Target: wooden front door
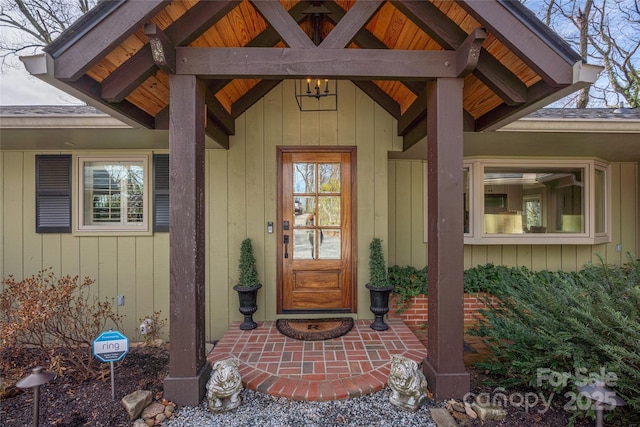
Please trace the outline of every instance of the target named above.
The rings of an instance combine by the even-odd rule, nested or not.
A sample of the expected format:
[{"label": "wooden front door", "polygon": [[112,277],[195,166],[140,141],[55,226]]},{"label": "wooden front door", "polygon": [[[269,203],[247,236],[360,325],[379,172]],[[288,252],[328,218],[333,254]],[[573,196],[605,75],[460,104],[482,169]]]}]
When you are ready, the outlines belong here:
[{"label": "wooden front door", "polygon": [[278,253],[278,312],[355,312],[355,249],[354,240],[355,220],[355,148],[284,147],[278,150],[279,167],[278,216],[279,221],[278,236],[280,243]]}]

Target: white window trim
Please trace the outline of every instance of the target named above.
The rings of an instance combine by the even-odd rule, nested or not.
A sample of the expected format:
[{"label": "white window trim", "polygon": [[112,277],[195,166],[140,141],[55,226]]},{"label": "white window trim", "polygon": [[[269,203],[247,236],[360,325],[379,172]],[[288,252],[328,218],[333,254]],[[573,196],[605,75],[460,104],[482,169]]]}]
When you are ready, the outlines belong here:
[{"label": "white window trim", "polygon": [[[469,245],[520,244],[528,245],[537,244],[545,245],[554,244],[594,244],[607,243],[611,241],[611,216],[610,212],[611,182],[611,168],[609,164],[593,159],[489,159],[478,158],[464,160],[464,166],[469,168],[471,196],[470,201],[470,232],[464,234],[464,243]],[[584,217],[584,233],[576,233],[484,234],[484,198],[476,196],[484,193],[484,186],[483,179],[485,167],[497,167],[495,166],[518,167],[579,167],[585,170]],[[605,171],[604,215],[605,233],[595,233],[595,220],[594,216],[595,190],[594,180],[596,168]]]},{"label": "white window trim", "polygon": [[[75,232],[100,234],[104,233],[111,234],[150,233],[150,214],[152,207],[150,201],[151,188],[149,155],[114,156],[108,155],[97,155],[88,156],[78,155],[76,158],[76,195],[75,224]],[[143,220],[140,224],[130,225],[85,225],[83,212],[84,200],[84,166],[85,162],[142,162],[144,171],[143,204],[144,208],[143,213]]]}]

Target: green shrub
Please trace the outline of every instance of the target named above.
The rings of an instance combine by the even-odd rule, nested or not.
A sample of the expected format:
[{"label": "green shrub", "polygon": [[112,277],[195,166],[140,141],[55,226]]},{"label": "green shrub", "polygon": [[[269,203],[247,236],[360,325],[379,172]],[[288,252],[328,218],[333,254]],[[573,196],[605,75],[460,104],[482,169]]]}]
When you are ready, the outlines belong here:
[{"label": "green shrub", "polygon": [[[640,424],[640,353],[640,260],[634,260],[623,266],[587,265],[578,273],[553,272],[546,271],[535,273],[523,271],[520,280],[514,280],[502,287],[499,301],[482,311],[486,318],[471,333],[482,337],[491,349],[491,356],[477,366],[500,376],[502,386],[528,385],[541,387],[558,392],[562,390],[575,392],[582,375],[597,375],[603,372],[617,374],[617,380],[609,386],[628,404],[608,414],[624,420],[625,425]],[[549,381],[540,377],[538,369],[545,369],[552,373],[567,374],[567,381]]]},{"label": "green shrub", "polygon": [[393,266],[388,269],[389,281],[395,286],[393,292],[396,297],[397,305],[397,313],[400,313],[409,307],[411,298],[422,294],[426,295],[428,291],[428,284],[427,277],[428,271],[427,266],[420,270],[410,266]]},{"label": "green shrub", "polygon": [[[468,269],[464,273],[464,293],[471,293],[483,292],[498,296],[503,288],[508,286],[514,280],[520,280],[521,275],[530,273],[525,267],[513,268],[488,264]],[[418,269],[412,266],[393,266],[388,269],[389,280],[395,287],[393,293],[396,297],[398,314],[410,307],[411,298],[420,295],[428,295],[428,267]]]}]

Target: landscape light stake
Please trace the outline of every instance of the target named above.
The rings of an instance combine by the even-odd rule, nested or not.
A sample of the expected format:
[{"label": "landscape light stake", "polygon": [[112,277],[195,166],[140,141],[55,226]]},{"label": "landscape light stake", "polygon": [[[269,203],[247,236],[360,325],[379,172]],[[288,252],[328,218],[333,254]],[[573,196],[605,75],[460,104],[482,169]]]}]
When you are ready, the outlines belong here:
[{"label": "landscape light stake", "polygon": [[577,387],[579,392],[594,402],[594,410],[596,417],[596,427],[603,427],[603,413],[605,409],[613,409],[617,406],[623,406],[626,402],[621,398],[617,396],[615,392],[607,388],[603,380],[594,380],[593,382],[587,385]]},{"label": "landscape light stake", "polygon": [[16,386],[22,389],[33,388],[34,413],[33,426],[38,427],[39,423],[39,396],[40,386],[47,383],[56,377],[55,373],[44,371],[42,367],[36,367],[32,369],[32,373],[17,382]]}]

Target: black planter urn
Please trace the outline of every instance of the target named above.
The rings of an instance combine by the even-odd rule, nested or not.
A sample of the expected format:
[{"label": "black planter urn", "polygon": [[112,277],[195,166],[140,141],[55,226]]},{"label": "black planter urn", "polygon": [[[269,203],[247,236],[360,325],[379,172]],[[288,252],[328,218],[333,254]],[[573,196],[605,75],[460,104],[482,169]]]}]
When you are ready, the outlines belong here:
[{"label": "black planter urn", "polygon": [[263,286],[260,284],[255,287],[245,287],[240,285],[236,285],[232,288],[238,292],[239,300],[239,312],[244,315],[244,320],[240,326],[240,330],[250,330],[254,329],[258,326],[251,316],[257,311],[257,292]]},{"label": "black planter urn", "polygon": [[384,316],[389,310],[389,294],[394,289],[393,285],[381,288],[372,287],[368,284],[364,285],[370,290],[370,297],[371,303],[370,310],[375,316],[374,322],[369,326],[376,331],[383,331],[388,329],[389,327],[384,321]]}]

